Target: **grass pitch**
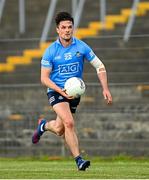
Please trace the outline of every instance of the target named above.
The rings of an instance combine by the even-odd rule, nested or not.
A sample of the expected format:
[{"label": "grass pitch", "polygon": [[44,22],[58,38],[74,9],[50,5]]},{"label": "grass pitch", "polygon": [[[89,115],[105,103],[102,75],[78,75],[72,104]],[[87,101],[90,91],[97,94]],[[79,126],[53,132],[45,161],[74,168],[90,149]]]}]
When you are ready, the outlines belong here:
[{"label": "grass pitch", "polygon": [[1,158],[0,161],[0,178],[3,179],[149,179],[149,159],[145,159],[123,158],[111,158],[105,159],[97,158],[91,159],[91,167],[84,172],[80,171],[77,170],[75,163],[72,159],[60,159],[54,160],[47,158],[34,159],[28,158],[17,158],[11,159],[5,158]]}]

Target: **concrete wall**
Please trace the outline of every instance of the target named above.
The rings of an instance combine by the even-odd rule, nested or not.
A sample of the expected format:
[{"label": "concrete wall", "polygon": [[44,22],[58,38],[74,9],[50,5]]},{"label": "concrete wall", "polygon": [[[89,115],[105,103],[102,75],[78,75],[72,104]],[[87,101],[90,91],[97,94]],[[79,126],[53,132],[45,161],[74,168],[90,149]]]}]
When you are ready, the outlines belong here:
[{"label": "concrete wall", "polygon": [[[118,154],[141,155],[148,155],[149,145],[148,141],[149,135],[149,110],[148,97],[143,97],[140,91],[137,90],[136,86],[111,86],[111,90],[114,98],[114,103],[111,107],[106,105],[101,94],[101,90],[99,86],[88,85],[86,92],[82,99],[81,103],[75,116],[75,119],[78,135],[81,142],[81,151],[91,156],[96,155],[114,155]],[[31,137],[37,124],[37,119],[40,117],[44,117],[47,119],[55,119],[55,114],[53,111],[48,105],[46,94],[46,90],[42,87],[37,85],[32,87],[14,87],[0,88],[0,97],[1,101],[0,106],[0,156],[9,156],[32,155],[62,155],[69,154],[68,149],[63,146],[63,140],[48,132],[43,135],[41,142],[37,145],[32,145],[31,141]]]}]

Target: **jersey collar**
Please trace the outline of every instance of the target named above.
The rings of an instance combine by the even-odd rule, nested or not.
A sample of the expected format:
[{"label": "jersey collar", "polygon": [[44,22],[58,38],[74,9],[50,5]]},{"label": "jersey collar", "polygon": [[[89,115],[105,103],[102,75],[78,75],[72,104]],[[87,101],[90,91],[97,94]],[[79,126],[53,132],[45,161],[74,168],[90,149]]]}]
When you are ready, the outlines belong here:
[{"label": "jersey collar", "polygon": [[[73,37],[72,36],[72,41],[71,45],[76,43],[76,39]],[[62,45],[59,39],[59,37],[56,41],[57,44]]]}]

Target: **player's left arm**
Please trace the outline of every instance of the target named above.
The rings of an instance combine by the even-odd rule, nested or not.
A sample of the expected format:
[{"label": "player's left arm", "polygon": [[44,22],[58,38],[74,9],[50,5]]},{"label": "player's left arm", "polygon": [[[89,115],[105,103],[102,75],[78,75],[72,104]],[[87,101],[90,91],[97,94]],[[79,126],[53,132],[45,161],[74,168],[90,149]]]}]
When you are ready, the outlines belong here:
[{"label": "player's left arm", "polygon": [[95,69],[96,69],[98,78],[99,79],[103,90],[103,94],[104,98],[107,102],[107,104],[111,104],[112,102],[112,96],[109,89],[108,85],[107,74],[105,66],[101,60],[95,55],[95,56],[90,62]]},{"label": "player's left arm", "polygon": [[105,99],[107,102],[107,104],[111,104],[112,102],[112,96],[109,89],[108,84],[107,75],[105,67],[103,63],[95,54],[89,46],[85,43],[83,43],[84,47],[85,57],[92,65],[96,70],[97,72],[98,78],[101,84],[103,91],[103,95]]}]

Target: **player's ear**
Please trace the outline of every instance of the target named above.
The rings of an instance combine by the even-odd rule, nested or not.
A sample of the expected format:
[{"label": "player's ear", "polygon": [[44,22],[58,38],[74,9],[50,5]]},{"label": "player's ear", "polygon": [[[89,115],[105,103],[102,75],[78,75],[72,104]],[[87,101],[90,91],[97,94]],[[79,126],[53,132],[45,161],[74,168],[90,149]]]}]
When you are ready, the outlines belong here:
[{"label": "player's ear", "polygon": [[57,34],[59,32],[57,27],[56,30]]},{"label": "player's ear", "polygon": [[56,30],[58,34],[59,32],[59,27],[57,25]]}]

